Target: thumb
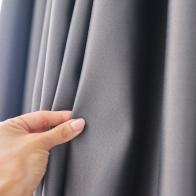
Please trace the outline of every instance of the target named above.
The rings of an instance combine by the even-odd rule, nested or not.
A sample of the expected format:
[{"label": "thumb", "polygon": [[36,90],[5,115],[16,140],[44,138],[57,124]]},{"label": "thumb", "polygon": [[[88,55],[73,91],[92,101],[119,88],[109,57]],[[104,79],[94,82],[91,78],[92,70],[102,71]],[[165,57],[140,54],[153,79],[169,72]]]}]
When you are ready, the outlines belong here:
[{"label": "thumb", "polygon": [[37,142],[41,145],[41,148],[48,150],[49,150],[55,146],[69,141],[74,138],[81,133],[84,128],[85,124],[85,120],[82,118],[78,118],[80,119],[73,119],[61,124],[50,130],[45,132],[40,133],[36,133],[34,134]]}]

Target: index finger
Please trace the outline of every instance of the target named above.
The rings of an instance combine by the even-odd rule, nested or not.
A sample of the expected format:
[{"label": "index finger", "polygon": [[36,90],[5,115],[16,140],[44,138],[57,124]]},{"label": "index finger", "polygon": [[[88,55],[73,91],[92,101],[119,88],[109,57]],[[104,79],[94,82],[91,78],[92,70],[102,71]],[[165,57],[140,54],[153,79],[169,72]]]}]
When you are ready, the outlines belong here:
[{"label": "index finger", "polygon": [[24,128],[25,128],[26,131],[31,132],[36,132],[41,129],[45,129],[51,126],[55,126],[71,119],[71,111],[36,111],[38,112],[34,112],[26,114],[13,118],[13,120],[17,121],[18,124]]}]

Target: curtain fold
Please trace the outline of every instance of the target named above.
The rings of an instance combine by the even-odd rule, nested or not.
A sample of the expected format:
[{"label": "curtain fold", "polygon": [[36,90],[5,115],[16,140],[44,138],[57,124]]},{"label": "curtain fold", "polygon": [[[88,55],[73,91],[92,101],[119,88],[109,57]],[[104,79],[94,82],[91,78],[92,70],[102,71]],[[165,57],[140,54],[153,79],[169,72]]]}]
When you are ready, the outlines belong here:
[{"label": "curtain fold", "polygon": [[9,0],[7,1],[3,1],[2,4],[0,16],[0,89],[1,93],[0,100],[0,120],[15,116],[20,114],[22,110],[22,103],[24,83],[26,70],[26,65],[28,53],[28,42],[30,33],[33,5],[33,1],[26,2],[25,0],[22,0],[14,2]]},{"label": "curtain fold", "polygon": [[70,142],[58,146],[51,150],[46,173],[36,192],[36,196],[130,196],[195,196],[196,162],[195,156],[196,142],[196,87],[196,57],[195,53],[196,45],[196,0],[152,0],[148,1],[140,0],[41,0],[4,0],[0,17],[0,82],[0,116],[1,120],[23,113],[40,110],[73,110],[72,117],[84,117],[87,123],[85,130],[79,137]]}]

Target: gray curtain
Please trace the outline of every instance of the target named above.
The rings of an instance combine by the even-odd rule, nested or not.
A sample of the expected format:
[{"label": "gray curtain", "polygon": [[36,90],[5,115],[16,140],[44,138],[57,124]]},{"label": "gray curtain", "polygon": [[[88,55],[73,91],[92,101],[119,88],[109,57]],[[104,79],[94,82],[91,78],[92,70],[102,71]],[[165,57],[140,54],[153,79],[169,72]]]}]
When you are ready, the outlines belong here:
[{"label": "gray curtain", "polygon": [[73,117],[84,117],[88,124],[81,136],[66,144],[58,146],[51,151],[47,172],[36,192],[37,196],[169,196],[196,196],[196,190],[196,47],[196,0],[188,0],[76,0],[4,0],[0,17],[0,116],[1,120],[27,112],[41,110],[73,110]]}]

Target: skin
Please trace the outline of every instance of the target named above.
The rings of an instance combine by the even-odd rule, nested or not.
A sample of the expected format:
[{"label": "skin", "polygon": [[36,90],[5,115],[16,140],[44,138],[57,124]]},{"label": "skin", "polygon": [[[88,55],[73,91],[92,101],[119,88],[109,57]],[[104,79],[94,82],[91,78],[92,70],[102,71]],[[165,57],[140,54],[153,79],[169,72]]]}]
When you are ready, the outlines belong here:
[{"label": "skin", "polygon": [[[18,196],[32,196],[35,190],[40,182],[42,178],[45,173],[49,154],[49,150],[57,145],[67,142],[74,138],[80,134],[84,128],[85,123],[84,119],[71,119],[71,111],[40,111],[23,115],[0,122],[0,195],[9,196],[17,195]],[[46,132],[50,126],[55,127]]]}]

